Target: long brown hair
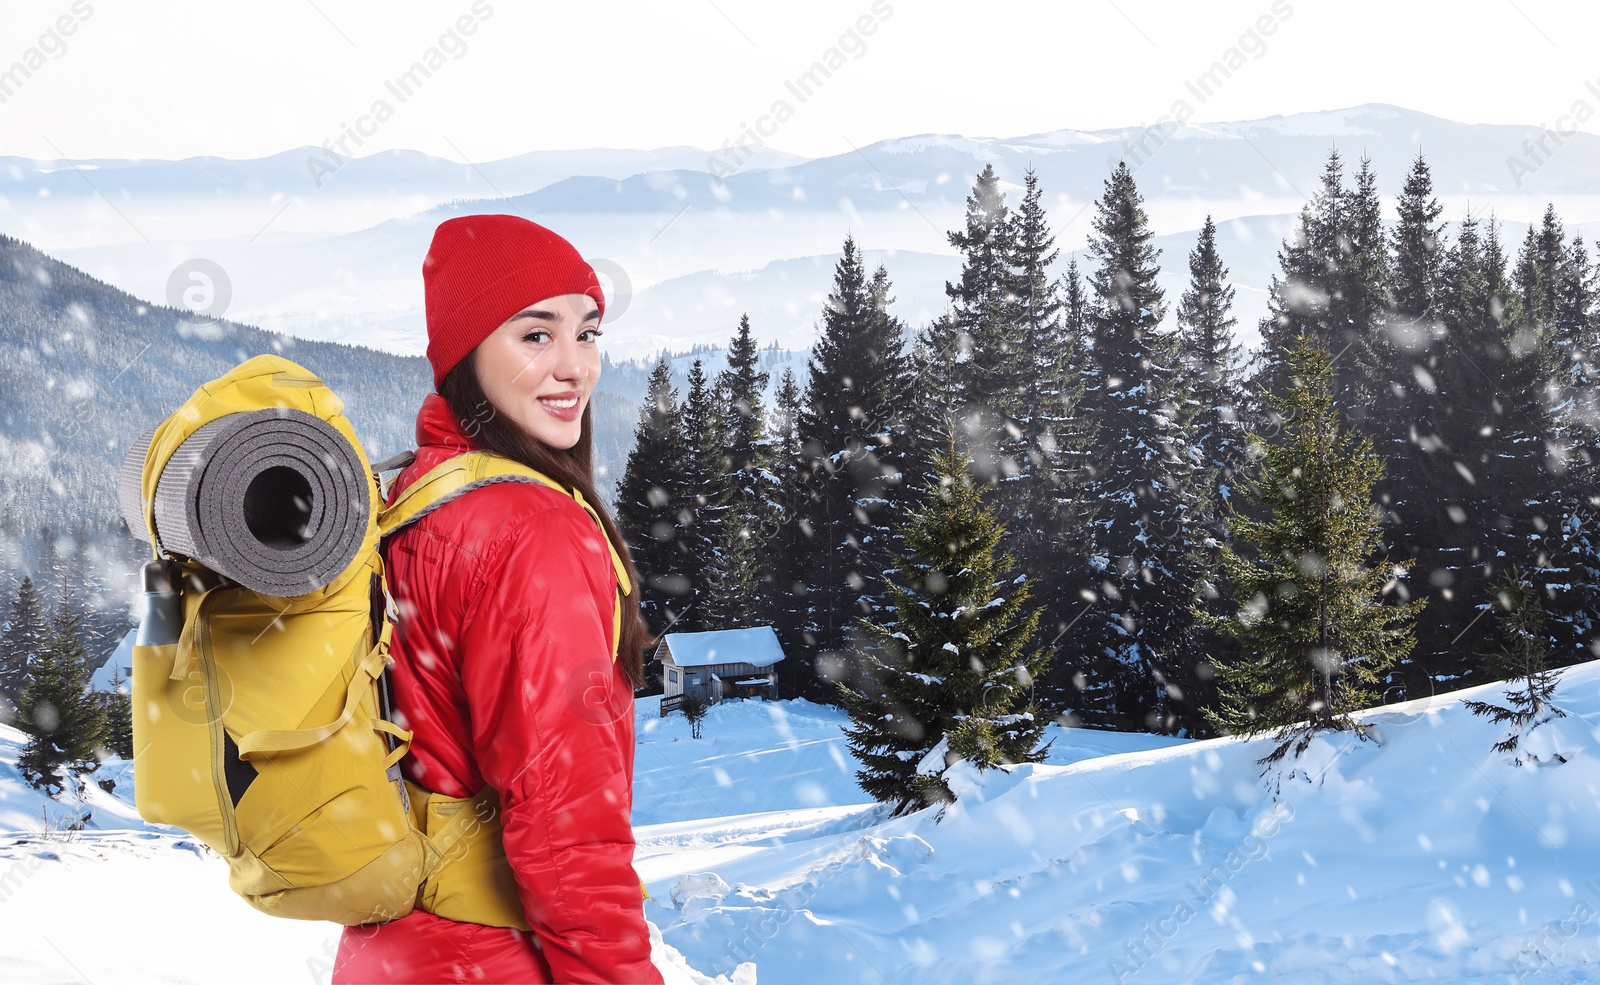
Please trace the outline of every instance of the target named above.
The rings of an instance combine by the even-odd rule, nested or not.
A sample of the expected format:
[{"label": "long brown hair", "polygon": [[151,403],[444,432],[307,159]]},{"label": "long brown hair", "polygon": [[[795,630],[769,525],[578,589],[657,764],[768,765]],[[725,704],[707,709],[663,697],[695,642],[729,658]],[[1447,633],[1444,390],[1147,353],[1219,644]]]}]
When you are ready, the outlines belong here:
[{"label": "long brown hair", "polygon": [[555,449],[527,433],[507,415],[498,411],[485,395],[475,369],[475,349],[450,370],[439,385],[439,391],[467,435],[482,449],[510,458],[579,491],[601,519],[606,535],[619,553],[631,584],[631,592],[622,598],[622,614],[617,662],[635,689],[645,683],[642,668],[644,650],[655,643],[640,614],[639,579],[628,548],[602,499],[596,493],[593,476],[592,402],[586,402],[582,415],[579,441],[570,449]]}]

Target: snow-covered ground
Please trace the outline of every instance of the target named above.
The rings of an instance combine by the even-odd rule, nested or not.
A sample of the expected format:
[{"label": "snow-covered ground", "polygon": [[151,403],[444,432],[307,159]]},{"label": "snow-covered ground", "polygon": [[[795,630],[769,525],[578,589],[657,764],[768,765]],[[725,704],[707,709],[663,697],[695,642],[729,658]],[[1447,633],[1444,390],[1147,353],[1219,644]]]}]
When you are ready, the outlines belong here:
[{"label": "snow-covered ground", "polygon": [[[979,776],[958,765],[946,776],[963,800],[947,809],[891,819],[857,789],[837,710],[800,701],[732,703],[712,708],[696,741],[680,716],[659,719],[655,699],[639,701],[635,807],[638,867],[653,895],[645,912],[662,937],[657,956],[671,981],[874,983],[1029,981],[1186,982],[1582,982],[1600,979],[1600,758],[1600,661],[1566,670],[1557,699],[1571,714],[1534,734],[1536,760],[1520,766],[1488,749],[1502,730],[1464,711],[1462,697],[1489,697],[1495,686],[1370,711],[1371,739],[1343,735],[1316,740],[1294,768],[1263,780],[1255,763],[1269,740],[1188,741],[1053,727],[1049,762]],[[326,982],[338,928],[260,916],[226,890],[226,866],[184,835],[142,824],[131,809],[131,767],[113,761],[79,797],[45,798],[25,786],[14,769],[22,735],[0,728],[0,981]],[[62,830],[83,810],[91,814],[80,832]]]}]

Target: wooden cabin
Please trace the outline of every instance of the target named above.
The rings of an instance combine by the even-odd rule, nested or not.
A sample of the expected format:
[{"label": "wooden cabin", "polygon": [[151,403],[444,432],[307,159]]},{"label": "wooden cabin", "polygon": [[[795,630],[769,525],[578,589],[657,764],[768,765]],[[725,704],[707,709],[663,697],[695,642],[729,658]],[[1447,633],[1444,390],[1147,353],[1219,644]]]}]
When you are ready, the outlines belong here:
[{"label": "wooden cabin", "polygon": [[709,705],[725,698],[773,698],[777,696],[777,666],[785,657],[772,627],[751,628],[697,633],[668,633],[659,642],[655,655],[661,662],[663,683],[662,715],[678,707],[684,694],[696,694]]}]

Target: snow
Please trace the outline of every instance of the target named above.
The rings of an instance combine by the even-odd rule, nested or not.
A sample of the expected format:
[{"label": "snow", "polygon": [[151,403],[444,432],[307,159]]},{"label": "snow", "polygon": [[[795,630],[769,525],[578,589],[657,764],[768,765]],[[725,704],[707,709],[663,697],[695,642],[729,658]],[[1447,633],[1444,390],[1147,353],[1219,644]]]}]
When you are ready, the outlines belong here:
[{"label": "snow", "polygon": [[[1463,709],[1461,699],[1501,700],[1497,684],[1363,712],[1371,737],[1319,736],[1291,767],[1262,776],[1257,762],[1271,738],[1196,741],[1049,725],[1047,762],[985,772],[929,754],[920,760],[961,797],[955,804],[894,818],[857,788],[839,710],[802,701],[728,700],[709,709],[699,741],[680,714],[661,719],[655,698],[636,702],[635,863],[653,895],[644,905],[668,982],[903,982],[1102,981],[1119,982],[1399,982],[1593,981],[1600,958],[1600,828],[1591,822],[1600,800],[1600,661],[1567,669],[1555,697],[1567,713],[1528,732],[1519,759],[1489,750],[1505,730]],[[93,778],[116,781],[50,799],[23,785],[14,767],[24,736],[0,726],[0,981],[326,982],[338,928],[259,915],[227,891],[225,865],[184,834],[141,823],[131,809],[131,764],[111,760]],[[55,826],[89,811],[82,832],[45,831],[42,810]],[[169,946],[171,928],[183,927],[184,946]],[[239,962],[239,942],[249,941],[251,961]]]},{"label": "snow", "polygon": [[91,679],[91,689],[98,691],[106,691],[129,690],[132,670],[132,651],[136,630],[129,630],[103,665],[95,671]]},{"label": "snow", "polygon": [[771,666],[783,660],[784,655],[775,633],[769,626],[743,629],[696,633],[669,633],[664,637],[676,666],[702,666],[731,663],[744,663],[759,667]]}]

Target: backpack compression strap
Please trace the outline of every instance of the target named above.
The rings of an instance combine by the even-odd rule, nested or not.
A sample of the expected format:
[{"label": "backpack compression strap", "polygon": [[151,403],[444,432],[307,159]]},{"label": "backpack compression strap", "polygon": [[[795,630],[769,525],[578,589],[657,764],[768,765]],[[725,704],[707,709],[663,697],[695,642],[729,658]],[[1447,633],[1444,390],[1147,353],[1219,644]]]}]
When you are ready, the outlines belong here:
[{"label": "backpack compression strap", "polygon": [[613,661],[620,643],[621,599],[633,590],[620,554],[608,536],[597,512],[576,488],[569,489],[548,476],[512,460],[489,452],[474,451],[453,457],[438,465],[409,485],[393,503],[380,511],[378,521],[381,536],[387,537],[434,510],[480,486],[501,482],[533,482],[549,486],[571,497],[589,514],[601,531],[610,552],[619,590],[614,610],[613,629]]}]

